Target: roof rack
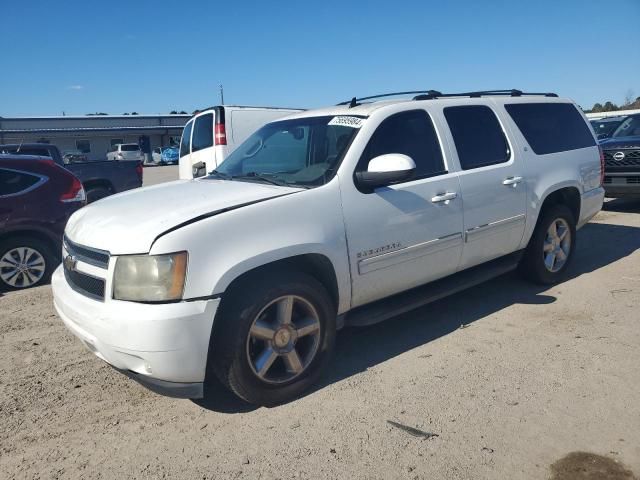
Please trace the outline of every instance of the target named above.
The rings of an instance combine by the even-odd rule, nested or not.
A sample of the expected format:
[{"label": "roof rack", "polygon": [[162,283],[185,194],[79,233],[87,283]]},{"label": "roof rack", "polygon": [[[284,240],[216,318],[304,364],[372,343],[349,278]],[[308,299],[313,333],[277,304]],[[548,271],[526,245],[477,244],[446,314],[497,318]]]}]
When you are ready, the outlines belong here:
[{"label": "roof rack", "polygon": [[344,101],[336,105],[348,105],[350,109],[358,106],[360,101],[403,95],[415,95],[412,100],[427,100],[439,98],[462,97],[478,98],[484,96],[497,96],[501,95],[514,97],[527,96],[535,96],[558,97],[557,94],[550,92],[525,92],[515,89],[507,89],[503,90],[492,90],[457,93],[444,93],[434,90],[417,91],[395,92],[358,98],[354,97],[349,101]]}]

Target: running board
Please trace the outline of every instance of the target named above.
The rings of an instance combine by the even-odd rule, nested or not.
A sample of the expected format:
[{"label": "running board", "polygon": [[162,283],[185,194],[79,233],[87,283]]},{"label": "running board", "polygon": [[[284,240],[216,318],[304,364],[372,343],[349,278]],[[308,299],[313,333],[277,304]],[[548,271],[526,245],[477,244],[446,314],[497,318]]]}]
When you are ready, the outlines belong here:
[{"label": "running board", "polygon": [[514,253],[483,264],[479,265],[427,284],[356,308],[348,312],[344,320],[345,326],[366,326],[375,324],[423,306],[440,299],[484,282],[513,270],[517,267],[524,251],[519,251]]}]

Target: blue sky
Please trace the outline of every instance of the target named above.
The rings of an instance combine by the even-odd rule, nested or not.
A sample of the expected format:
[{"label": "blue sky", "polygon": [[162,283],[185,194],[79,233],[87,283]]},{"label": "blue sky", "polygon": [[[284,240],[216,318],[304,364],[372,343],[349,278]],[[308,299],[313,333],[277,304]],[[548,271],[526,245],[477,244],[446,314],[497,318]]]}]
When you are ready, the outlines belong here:
[{"label": "blue sky", "polygon": [[188,111],[219,103],[217,84],[224,84],[226,103],[235,104],[316,107],[358,96],[400,90],[435,89],[447,92],[516,87],[528,91],[553,91],[573,99],[587,109],[596,101],[611,100],[620,104],[629,90],[640,97],[640,0],[565,0],[495,1],[468,0],[357,2],[344,0],[232,2],[188,0],[177,2],[151,1],[28,1],[2,0],[2,71],[0,75],[0,116],[79,114],[99,111],[117,115],[124,112],[165,113],[175,109]]}]

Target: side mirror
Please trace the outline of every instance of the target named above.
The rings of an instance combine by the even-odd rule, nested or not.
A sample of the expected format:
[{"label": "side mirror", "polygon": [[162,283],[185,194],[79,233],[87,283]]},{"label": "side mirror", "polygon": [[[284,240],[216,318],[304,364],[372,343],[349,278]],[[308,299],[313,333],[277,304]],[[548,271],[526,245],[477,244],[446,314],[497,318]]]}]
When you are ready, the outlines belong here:
[{"label": "side mirror", "polygon": [[409,156],[401,154],[385,154],[374,158],[369,162],[367,171],[356,172],[355,177],[357,185],[363,191],[371,192],[376,188],[407,181],[414,177],[416,168],[415,162]]}]

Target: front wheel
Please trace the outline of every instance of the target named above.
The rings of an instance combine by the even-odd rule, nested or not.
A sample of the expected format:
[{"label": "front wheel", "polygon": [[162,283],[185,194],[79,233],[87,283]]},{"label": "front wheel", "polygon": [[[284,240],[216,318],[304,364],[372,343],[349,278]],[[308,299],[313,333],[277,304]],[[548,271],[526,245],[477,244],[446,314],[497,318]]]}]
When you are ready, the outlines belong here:
[{"label": "front wheel", "polygon": [[564,205],[554,205],[543,212],[530,241],[520,265],[520,269],[524,276],[535,283],[544,284],[551,284],[559,282],[565,275],[574,253],[576,237],[576,231],[575,220],[571,211]]},{"label": "front wheel", "polygon": [[236,286],[223,301],[217,316],[208,361],[208,371],[214,372],[221,382],[242,399],[254,404],[269,406],[280,404],[296,398],[317,380],[330,357],[334,347],[336,309],[331,298],[322,284],[307,274],[293,271],[255,277]]}]

